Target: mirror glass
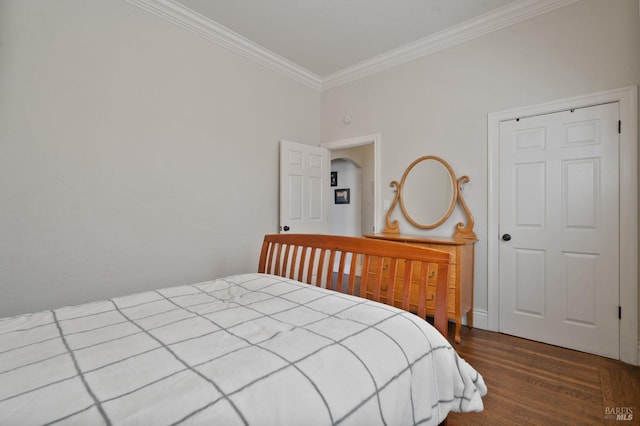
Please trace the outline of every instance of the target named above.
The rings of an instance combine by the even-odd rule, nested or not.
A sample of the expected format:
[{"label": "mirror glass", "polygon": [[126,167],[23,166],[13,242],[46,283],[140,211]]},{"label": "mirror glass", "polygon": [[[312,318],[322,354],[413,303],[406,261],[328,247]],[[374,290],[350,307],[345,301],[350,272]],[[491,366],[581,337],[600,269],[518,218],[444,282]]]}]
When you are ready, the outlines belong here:
[{"label": "mirror glass", "polygon": [[424,158],[417,161],[406,171],[401,184],[401,191],[400,204],[406,218],[415,225],[421,227],[427,227],[438,224],[446,219],[455,206],[455,178],[446,165],[437,159],[433,158]]}]

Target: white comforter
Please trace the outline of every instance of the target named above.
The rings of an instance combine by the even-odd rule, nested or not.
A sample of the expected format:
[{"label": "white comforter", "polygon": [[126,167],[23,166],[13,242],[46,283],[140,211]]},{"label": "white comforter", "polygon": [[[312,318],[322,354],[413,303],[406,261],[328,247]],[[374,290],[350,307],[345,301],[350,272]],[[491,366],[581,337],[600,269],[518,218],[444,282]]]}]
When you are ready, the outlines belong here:
[{"label": "white comforter", "polygon": [[63,424],[94,425],[134,425],[204,424],[213,425],[368,425],[437,424],[451,411],[477,411],[483,408],[481,397],[487,392],[482,377],[460,357],[435,329],[418,317],[392,307],[270,275],[244,274],[190,286],[175,287],[45,312],[0,319],[0,425]]}]

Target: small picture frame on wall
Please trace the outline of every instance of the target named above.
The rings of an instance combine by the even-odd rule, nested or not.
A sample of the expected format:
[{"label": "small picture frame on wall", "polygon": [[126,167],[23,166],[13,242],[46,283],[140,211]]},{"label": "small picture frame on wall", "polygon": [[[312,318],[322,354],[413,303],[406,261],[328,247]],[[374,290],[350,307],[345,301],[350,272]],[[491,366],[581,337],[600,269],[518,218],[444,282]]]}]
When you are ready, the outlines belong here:
[{"label": "small picture frame on wall", "polygon": [[344,188],[342,189],[335,189],[334,196],[335,204],[350,204],[350,189],[348,188]]},{"label": "small picture frame on wall", "polygon": [[337,186],[337,171],[332,171],[331,173],[330,171],[331,181],[331,185],[332,187]]}]

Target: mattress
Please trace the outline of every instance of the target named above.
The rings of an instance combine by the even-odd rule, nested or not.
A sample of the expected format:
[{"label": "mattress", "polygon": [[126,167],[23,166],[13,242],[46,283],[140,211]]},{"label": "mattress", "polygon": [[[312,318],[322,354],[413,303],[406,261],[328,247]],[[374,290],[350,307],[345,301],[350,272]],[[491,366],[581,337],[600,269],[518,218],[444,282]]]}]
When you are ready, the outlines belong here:
[{"label": "mattress", "polygon": [[462,412],[483,410],[482,397],[487,391],[482,376],[459,356],[446,339],[423,319],[393,307],[267,274],[242,274],[193,285],[173,287],[69,307],[0,319],[0,424],[17,425],[63,424],[164,425],[186,424],[253,425],[366,425],[439,424],[450,411]]}]

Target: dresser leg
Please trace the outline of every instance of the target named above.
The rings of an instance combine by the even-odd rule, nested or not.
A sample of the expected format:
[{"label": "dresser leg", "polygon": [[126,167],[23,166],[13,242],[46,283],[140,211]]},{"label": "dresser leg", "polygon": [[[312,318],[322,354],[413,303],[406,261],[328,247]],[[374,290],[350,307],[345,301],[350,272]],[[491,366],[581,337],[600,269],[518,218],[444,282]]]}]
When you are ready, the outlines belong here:
[{"label": "dresser leg", "polygon": [[469,328],[473,328],[473,311],[472,309],[467,312],[467,324]]},{"label": "dresser leg", "polygon": [[461,338],[460,334],[461,326],[461,318],[458,317],[456,320],[455,330],[455,334],[454,341],[457,343],[461,343]]}]

